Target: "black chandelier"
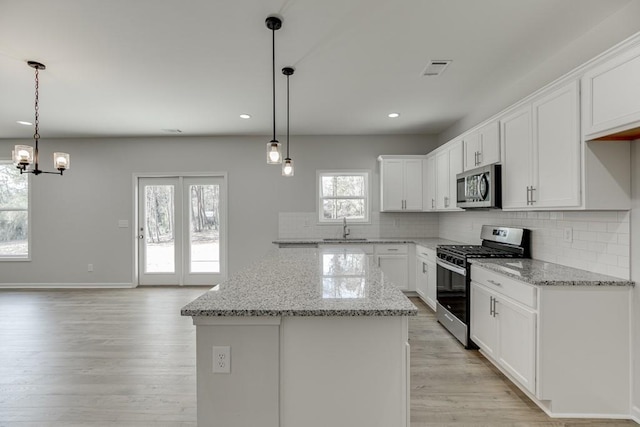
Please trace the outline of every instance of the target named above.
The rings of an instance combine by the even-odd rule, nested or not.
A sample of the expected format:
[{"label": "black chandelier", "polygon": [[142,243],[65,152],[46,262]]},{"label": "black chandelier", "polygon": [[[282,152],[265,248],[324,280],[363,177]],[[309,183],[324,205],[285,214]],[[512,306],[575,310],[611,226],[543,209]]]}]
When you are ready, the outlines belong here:
[{"label": "black chandelier", "polygon": [[[27,145],[16,145],[12,154],[13,162],[20,171],[21,174],[26,173],[30,173],[37,175],[42,173],[63,175],[64,171],[69,169],[70,165],[70,157],[68,153],[57,152],[53,153],[54,167],[59,172],[50,172],[39,169],[39,150],[38,146],[40,137],[39,130],[39,70],[43,70],[47,68],[44,64],[34,61],[28,61],[27,64],[31,67],[35,69],[35,120],[34,122],[35,128],[33,137],[35,141],[35,148]],[[27,169],[32,163],[33,169]]]}]

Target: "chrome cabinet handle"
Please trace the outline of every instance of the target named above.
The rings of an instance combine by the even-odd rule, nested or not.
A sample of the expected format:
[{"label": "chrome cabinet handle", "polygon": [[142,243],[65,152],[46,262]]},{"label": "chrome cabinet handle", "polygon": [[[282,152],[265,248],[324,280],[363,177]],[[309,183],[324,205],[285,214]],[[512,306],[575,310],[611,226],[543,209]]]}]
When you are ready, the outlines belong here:
[{"label": "chrome cabinet handle", "polygon": [[497,300],[496,298],[493,298],[493,316],[494,318],[497,314],[498,315],[496,308]]},{"label": "chrome cabinet handle", "polygon": [[446,314],[445,312],[444,317],[451,322],[454,322],[454,319],[452,318],[451,317],[447,312]]},{"label": "chrome cabinet handle", "polygon": [[494,312],[493,309],[494,311],[493,301],[494,299],[491,295],[490,297],[490,316],[494,317],[493,316]]},{"label": "chrome cabinet handle", "polygon": [[398,251],[398,248],[387,248],[387,251]]},{"label": "chrome cabinet handle", "polygon": [[533,193],[536,189],[536,188],[532,186],[530,187],[531,199],[531,205],[533,205],[536,201],[534,200]]},{"label": "chrome cabinet handle", "polygon": [[527,205],[530,205],[531,203],[530,199],[530,195],[531,187],[529,186],[527,186]]},{"label": "chrome cabinet handle", "polygon": [[449,206],[449,197],[446,197],[445,195],[444,200],[444,206],[447,207]]},{"label": "chrome cabinet handle", "polygon": [[422,265],[423,263],[422,273],[427,273],[427,268],[428,268],[426,263],[423,262]]},{"label": "chrome cabinet handle", "polygon": [[432,203],[431,204],[432,209],[435,209],[435,200],[433,197],[431,200]]},{"label": "chrome cabinet handle", "polygon": [[493,280],[489,279],[488,278],[487,282],[497,286],[502,286],[502,284]]}]

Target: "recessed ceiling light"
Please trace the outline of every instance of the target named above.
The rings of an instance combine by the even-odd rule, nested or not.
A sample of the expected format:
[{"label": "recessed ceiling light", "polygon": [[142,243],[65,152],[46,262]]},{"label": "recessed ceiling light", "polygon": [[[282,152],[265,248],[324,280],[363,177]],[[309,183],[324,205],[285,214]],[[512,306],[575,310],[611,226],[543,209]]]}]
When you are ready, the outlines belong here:
[{"label": "recessed ceiling light", "polygon": [[33,123],[25,121],[22,121],[18,120],[17,123],[22,125],[29,126],[33,125]]},{"label": "recessed ceiling light", "polygon": [[245,119],[250,119],[251,117],[251,115],[247,114],[240,114],[240,118]]},{"label": "recessed ceiling light", "polygon": [[400,116],[400,114],[395,112],[391,113],[389,113],[388,116],[390,118],[396,118]]}]

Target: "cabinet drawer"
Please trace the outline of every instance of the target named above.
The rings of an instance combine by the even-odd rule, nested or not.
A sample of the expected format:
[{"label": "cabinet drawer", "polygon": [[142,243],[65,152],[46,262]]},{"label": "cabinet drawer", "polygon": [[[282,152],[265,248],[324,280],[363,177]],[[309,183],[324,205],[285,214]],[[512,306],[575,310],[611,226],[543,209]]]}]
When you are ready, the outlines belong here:
[{"label": "cabinet drawer", "polygon": [[408,254],[408,244],[379,244],[375,246],[375,250],[376,254]]},{"label": "cabinet drawer", "polygon": [[531,285],[518,281],[497,273],[492,272],[482,268],[472,265],[471,270],[471,280],[478,283],[482,284],[496,292],[535,309],[537,305],[537,288]]},{"label": "cabinet drawer", "polygon": [[373,254],[374,250],[373,245],[369,244],[359,245],[361,244],[339,244],[335,245],[321,245],[321,248],[326,252],[331,252],[340,253],[347,252],[355,250],[360,250],[369,255]]},{"label": "cabinet drawer", "polygon": [[420,245],[416,245],[416,255],[419,257],[424,258],[430,261],[435,262],[436,262],[437,257],[436,256],[436,251]]}]

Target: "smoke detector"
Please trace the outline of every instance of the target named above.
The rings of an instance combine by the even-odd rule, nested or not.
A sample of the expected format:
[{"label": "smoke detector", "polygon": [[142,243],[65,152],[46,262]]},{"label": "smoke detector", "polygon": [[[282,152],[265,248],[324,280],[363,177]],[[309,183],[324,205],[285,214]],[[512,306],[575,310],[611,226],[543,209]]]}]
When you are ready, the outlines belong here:
[{"label": "smoke detector", "polygon": [[452,61],[453,60],[431,60],[424,70],[422,74],[425,76],[440,76]]}]

